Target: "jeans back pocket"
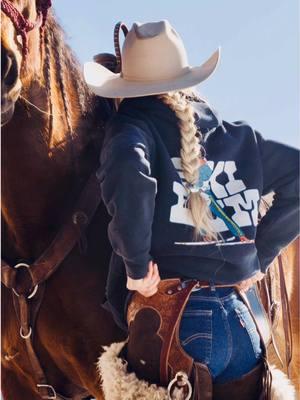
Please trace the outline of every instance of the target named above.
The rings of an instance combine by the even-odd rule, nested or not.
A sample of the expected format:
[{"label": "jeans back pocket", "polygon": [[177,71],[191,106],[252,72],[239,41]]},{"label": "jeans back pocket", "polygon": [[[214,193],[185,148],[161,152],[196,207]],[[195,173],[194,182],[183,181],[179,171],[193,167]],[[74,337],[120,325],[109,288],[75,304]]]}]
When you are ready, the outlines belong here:
[{"label": "jeans back pocket", "polygon": [[211,361],[212,344],[212,310],[186,309],[183,314],[180,326],[179,333],[181,344],[185,351],[197,361],[207,364]]}]

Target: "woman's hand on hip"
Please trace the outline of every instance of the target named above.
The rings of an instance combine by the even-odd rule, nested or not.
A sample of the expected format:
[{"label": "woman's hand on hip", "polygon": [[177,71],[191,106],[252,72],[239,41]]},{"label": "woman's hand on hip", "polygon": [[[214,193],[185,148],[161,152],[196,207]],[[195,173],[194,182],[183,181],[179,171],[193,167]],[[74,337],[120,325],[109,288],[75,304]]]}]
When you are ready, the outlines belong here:
[{"label": "woman's hand on hip", "polygon": [[265,275],[263,273],[259,272],[257,272],[254,276],[250,278],[240,282],[237,286],[241,291],[245,292],[251,287],[258,281],[259,281],[264,278]]},{"label": "woman's hand on hip", "polygon": [[130,290],[135,290],[139,292],[141,294],[146,297],[150,297],[156,293],[158,289],[158,285],[161,279],[160,278],[157,264],[155,263],[151,260],[148,265],[148,272],[146,276],[144,278],[140,279],[133,279],[128,276],[127,277],[127,288]]}]

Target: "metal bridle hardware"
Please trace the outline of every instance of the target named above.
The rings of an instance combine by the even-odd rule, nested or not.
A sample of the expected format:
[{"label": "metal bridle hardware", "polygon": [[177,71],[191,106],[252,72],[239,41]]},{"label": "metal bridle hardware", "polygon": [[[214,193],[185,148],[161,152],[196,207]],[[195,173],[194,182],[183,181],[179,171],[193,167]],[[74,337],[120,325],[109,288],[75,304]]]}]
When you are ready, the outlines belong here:
[{"label": "metal bridle hardware", "polygon": [[73,220],[74,225],[86,225],[88,221],[88,217],[87,216],[84,212],[79,210],[74,213],[72,217],[72,222]]},{"label": "metal bridle hardware", "polygon": [[44,399],[53,400],[57,399],[57,395],[55,390],[53,386],[46,384],[37,384],[36,386],[39,388],[44,388],[51,389],[49,390],[53,393],[46,397],[44,396],[41,397]]},{"label": "metal bridle hardware", "polygon": [[26,263],[20,262],[22,263],[19,263],[13,266],[13,268],[17,269],[21,267],[30,268],[30,265]]},{"label": "metal bridle hardware", "polygon": [[[62,395],[55,390],[53,386],[47,384],[47,377],[36,352],[32,338],[38,313],[43,300],[46,282],[49,277],[53,275],[63,261],[78,242],[82,231],[81,227],[87,228],[102,201],[101,190],[98,179],[96,175],[96,171],[93,171],[79,197],[70,216],[58,231],[55,237],[41,255],[35,260],[29,264],[21,262],[14,266],[1,259],[1,280],[4,285],[13,292],[12,297],[17,319],[21,327],[20,334],[25,341],[29,361],[32,366],[33,377],[36,386],[39,390],[40,398],[47,400],[69,400],[81,398],[86,398],[89,394],[88,390],[73,383],[71,385],[72,389],[72,397],[67,397]],[[32,285],[31,289],[35,285],[30,295],[26,296],[12,289],[16,287],[17,270],[22,267],[26,268],[31,277]],[[27,291],[26,282],[19,282],[22,292]],[[29,301],[34,295],[36,295],[35,301]]]},{"label": "metal bridle hardware", "polygon": [[[30,265],[26,263],[17,263],[13,268],[17,269],[21,267],[26,267],[24,268],[30,269]],[[29,299],[33,298],[36,293],[38,289],[38,285],[35,285],[30,295],[27,296],[27,299]],[[18,297],[21,295],[13,288],[12,289],[13,293]]]},{"label": "metal bridle hardware", "polygon": [[32,333],[32,329],[33,328],[29,327],[29,330],[27,334],[26,335],[23,333],[23,329],[21,326],[20,331],[20,335],[23,339],[27,339],[30,338],[30,337]]},{"label": "metal bridle hardware", "polygon": [[190,382],[186,373],[182,371],[178,371],[180,372],[177,372],[174,378],[169,383],[167,387],[168,395],[170,399],[176,398],[174,396],[173,398],[171,391],[172,391],[172,387],[174,384],[175,386],[177,382],[179,377],[184,380],[184,385],[188,387],[188,392],[184,399],[182,397],[182,400],[187,400],[191,399],[192,393],[192,386]]}]

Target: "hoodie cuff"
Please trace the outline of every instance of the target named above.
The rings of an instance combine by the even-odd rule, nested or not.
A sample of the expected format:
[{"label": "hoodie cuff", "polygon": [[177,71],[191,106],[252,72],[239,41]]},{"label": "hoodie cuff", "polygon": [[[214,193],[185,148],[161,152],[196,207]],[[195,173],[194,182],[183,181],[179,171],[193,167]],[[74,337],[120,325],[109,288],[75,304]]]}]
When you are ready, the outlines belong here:
[{"label": "hoodie cuff", "polygon": [[148,265],[151,260],[153,260],[151,256],[149,256],[149,259],[143,263],[137,263],[131,262],[124,260],[127,276],[128,276],[132,279],[144,279],[148,272]]}]

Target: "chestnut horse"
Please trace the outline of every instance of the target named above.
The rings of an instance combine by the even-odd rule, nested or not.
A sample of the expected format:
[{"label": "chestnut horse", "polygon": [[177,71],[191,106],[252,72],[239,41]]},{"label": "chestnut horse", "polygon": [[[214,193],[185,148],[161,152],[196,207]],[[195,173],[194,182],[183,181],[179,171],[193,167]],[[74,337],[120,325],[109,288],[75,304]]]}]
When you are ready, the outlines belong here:
[{"label": "chestnut horse", "polygon": [[[296,389],[298,396],[300,392],[299,372],[300,370],[300,338],[299,334],[300,308],[300,294],[299,290],[300,276],[300,238],[298,237],[285,248],[281,251],[280,256],[275,259],[269,268],[264,280],[258,284],[262,301],[266,309],[269,313],[275,346],[271,344],[268,349],[268,358],[269,362],[286,373],[288,375]],[[263,217],[272,204],[274,194],[270,194],[262,198],[259,208],[260,217]],[[280,268],[283,273],[283,278],[280,277]],[[267,293],[264,287],[268,288]]]},{"label": "chestnut horse", "polygon": [[[22,50],[15,27],[8,15],[2,14],[2,124],[2,188],[3,258],[12,265],[22,262],[31,263],[44,251],[71,210],[79,196],[90,173],[96,169],[103,136],[103,123],[109,111],[108,103],[91,95],[83,81],[79,65],[64,40],[63,31],[49,12],[42,35],[38,28],[28,32],[28,54]],[[107,235],[108,216],[105,207],[101,203],[86,233],[87,252],[83,252],[76,245],[54,274],[47,281],[45,292],[34,330],[34,347],[50,384],[67,398],[81,399],[89,394],[98,399],[103,399],[95,366],[102,345],[124,339],[124,334],[116,327],[110,315],[101,306],[111,250]],[[26,340],[19,335],[20,327],[13,304],[13,292],[2,286],[2,392],[5,400],[37,400],[41,398],[37,391],[26,349]],[[287,248],[291,269],[286,270],[291,305],[298,307],[296,290],[291,288],[298,283],[293,278],[297,267],[298,248],[296,242]],[[37,16],[36,3],[29,0],[11,1],[28,20],[34,21]],[[291,320],[297,325],[298,308],[291,311],[296,317]],[[25,272],[21,277],[26,279]]]},{"label": "chestnut horse", "polygon": [[[11,18],[2,12],[2,124],[2,182],[2,258],[12,266],[21,262],[31,263],[45,250],[66,218],[71,212],[90,174],[97,169],[104,124],[108,102],[95,97],[88,90],[83,80],[79,64],[64,40],[64,33],[50,11],[42,32],[38,27],[28,32],[28,52],[24,63],[24,53]],[[107,235],[108,214],[104,205],[100,204],[86,232],[87,252],[82,252],[77,244],[52,276],[47,281],[44,296],[33,333],[33,344],[48,381],[60,393],[73,399],[75,387],[79,400],[86,396],[84,391],[98,399],[103,399],[95,366],[102,345],[124,339],[124,335],[114,323],[109,313],[101,307],[104,297],[105,285],[111,250]],[[20,327],[13,304],[13,292],[2,285],[2,393],[5,400],[39,400],[31,365],[27,357],[26,342],[20,335]],[[15,5],[22,15],[32,21],[38,16],[34,0],[8,2]],[[27,277],[21,267],[20,272]]]},{"label": "chestnut horse", "polygon": [[[299,237],[281,252],[282,262],[283,262],[287,293],[287,298],[290,310],[291,336],[292,348],[288,350],[287,345],[287,337],[285,336],[286,328],[286,322],[282,314],[286,312],[283,306],[280,287],[279,264],[279,259],[276,258],[269,270],[271,281],[274,308],[273,321],[273,328],[274,338],[276,343],[284,365],[284,367],[271,346],[269,354],[270,361],[285,372],[289,372],[289,376],[293,383],[299,397],[300,391],[300,382],[299,378],[300,364],[300,341],[299,332],[300,310],[300,293],[299,289],[300,277],[300,273],[299,269],[300,263],[299,251],[300,247]],[[291,353],[290,368],[287,370],[285,361],[288,356],[289,350]]]}]

